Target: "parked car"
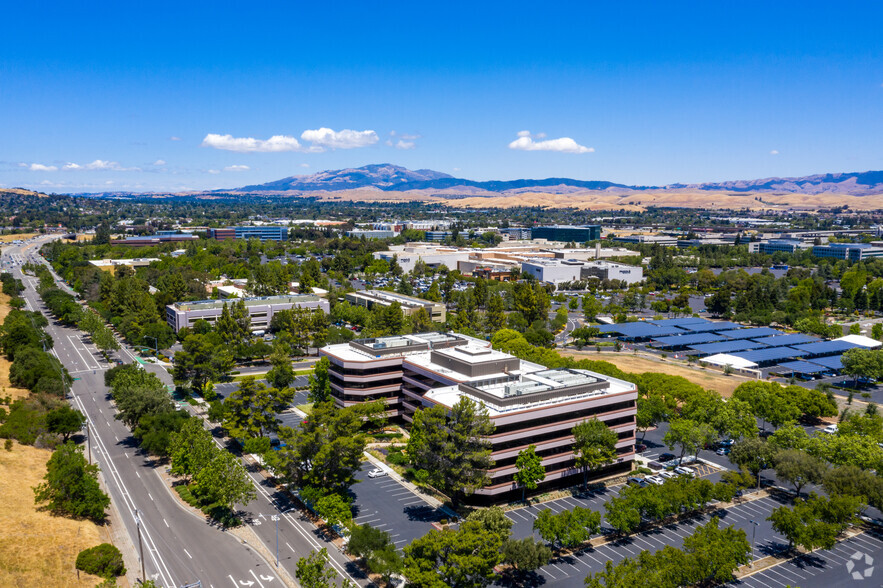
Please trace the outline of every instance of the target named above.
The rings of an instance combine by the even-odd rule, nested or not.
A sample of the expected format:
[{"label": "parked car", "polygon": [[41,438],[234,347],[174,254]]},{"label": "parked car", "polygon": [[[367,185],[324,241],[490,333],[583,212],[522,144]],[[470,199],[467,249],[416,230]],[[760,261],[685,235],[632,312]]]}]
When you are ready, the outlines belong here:
[{"label": "parked car", "polygon": [[673,454],[669,453],[662,453],[657,459],[658,461],[663,462],[667,462],[672,460],[676,458],[677,457]]},{"label": "parked car", "polygon": [[647,445],[645,444],[636,444],[635,447],[635,451],[639,453],[647,450]]},{"label": "parked car", "polygon": [[671,471],[664,471],[662,472],[658,475],[664,479],[672,479],[676,477],[677,477],[677,475]]},{"label": "parked car", "polygon": [[722,456],[727,455],[731,452],[729,447],[720,447],[716,452],[717,455],[721,455]]},{"label": "parked car", "polygon": [[680,466],[674,469],[674,472],[680,475],[684,475],[686,476],[693,477],[695,473],[693,469],[688,467]]},{"label": "parked car", "polygon": [[832,424],[827,426],[822,430],[824,433],[831,434],[836,434],[838,429],[838,425],[836,424]]},{"label": "parked car", "polygon": [[368,473],[368,477],[371,478],[375,478],[382,477],[387,475],[387,472],[381,469],[377,468],[372,470]]},{"label": "parked car", "polygon": [[630,477],[626,480],[628,485],[635,485],[643,488],[648,486],[648,484],[643,478],[635,477]]},{"label": "parked car", "polygon": [[647,482],[652,483],[650,484],[660,485],[664,484],[665,480],[665,479],[659,476],[650,476],[646,478],[645,478]]}]

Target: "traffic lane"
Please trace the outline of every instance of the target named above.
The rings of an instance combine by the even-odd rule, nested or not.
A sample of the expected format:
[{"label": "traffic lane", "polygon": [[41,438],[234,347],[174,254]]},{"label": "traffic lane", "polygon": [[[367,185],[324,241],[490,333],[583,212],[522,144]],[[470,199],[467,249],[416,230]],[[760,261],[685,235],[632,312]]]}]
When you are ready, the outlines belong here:
[{"label": "traffic lane", "polygon": [[837,586],[883,586],[883,572],[880,568],[880,562],[883,557],[883,536],[878,532],[867,532],[840,542],[831,550],[820,550],[805,554],[732,583],[731,586],[751,588],[771,588],[787,585],[798,585],[804,588],[825,588]]},{"label": "traffic lane", "polygon": [[434,528],[433,524],[448,516],[443,510],[434,507],[390,476],[370,478],[366,475],[375,467],[369,462],[365,462],[356,475],[358,482],[350,488],[354,498],[353,507],[355,523],[366,524],[389,533],[393,543],[400,549],[426,534]]}]

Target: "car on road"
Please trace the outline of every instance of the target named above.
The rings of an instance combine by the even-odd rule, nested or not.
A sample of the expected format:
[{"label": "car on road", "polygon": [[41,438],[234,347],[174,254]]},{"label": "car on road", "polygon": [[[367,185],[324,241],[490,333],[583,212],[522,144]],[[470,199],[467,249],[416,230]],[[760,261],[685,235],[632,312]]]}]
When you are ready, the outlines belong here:
[{"label": "car on road", "polygon": [[657,459],[658,461],[663,462],[667,462],[672,460],[676,458],[677,457],[673,454],[669,453],[662,453]]},{"label": "car on road", "polygon": [[681,466],[679,466],[674,469],[674,472],[680,475],[684,475],[686,476],[693,477],[695,473],[692,468]]},{"label": "car on road", "polygon": [[387,475],[387,472],[381,469],[377,468],[372,470],[368,473],[368,477],[371,478],[375,478],[382,477]]}]

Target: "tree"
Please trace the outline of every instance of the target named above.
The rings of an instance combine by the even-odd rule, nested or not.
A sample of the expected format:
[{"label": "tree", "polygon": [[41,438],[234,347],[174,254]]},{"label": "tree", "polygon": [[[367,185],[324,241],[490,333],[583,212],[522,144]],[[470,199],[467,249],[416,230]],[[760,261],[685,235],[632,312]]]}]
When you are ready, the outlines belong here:
[{"label": "tree", "polygon": [[164,457],[169,456],[169,449],[172,434],[180,430],[184,422],[190,419],[189,413],[179,410],[175,411],[144,415],[139,421],[133,432],[133,436],[140,441],[142,449],[155,456]]},{"label": "tree", "polygon": [[701,448],[711,442],[715,436],[715,431],[710,425],[687,419],[680,418],[670,421],[669,431],[665,435],[663,440],[668,447],[672,450],[678,444],[681,448],[681,459],[689,451],[694,454]]},{"label": "tree", "polygon": [[313,551],[309,556],[300,558],[296,565],[295,577],[303,588],[331,588],[337,585],[334,582],[336,574],[329,566],[329,560],[326,548],[322,548],[318,551]]},{"label": "tree", "polygon": [[489,298],[485,315],[485,331],[488,333],[495,333],[505,327],[505,317],[503,297],[499,295],[491,295]]},{"label": "tree", "polygon": [[551,561],[552,553],[550,548],[537,541],[532,537],[526,537],[518,540],[507,540],[502,547],[502,562],[511,566],[515,571],[515,575],[520,578],[527,574],[543,567]]},{"label": "tree", "polygon": [[538,482],[542,482],[545,478],[546,474],[545,468],[542,464],[542,458],[536,454],[536,446],[532,444],[529,447],[520,451],[516,459],[516,467],[517,471],[514,477],[514,481],[522,487],[523,492],[522,497],[523,502],[526,498],[526,489],[535,490],[538,486]]},{"label": "tree", "polygon": [[609,499],[604,505],[606,513],[605,518],[609,526],[621,534],[626,536],[630,534],[640,526],[641,522],[641,513],[634,501],[628,496],[616,496]]},{"label": "tree", "polygon": [[86,418],[81,412],[65,404],[51,411],[46,414],[46,424],[49,432],[62,435],[62,440],[65,444],[71,435],[79,431],[85,423]]},{"label": "tree", "polygon": [[215,334],[204,335],[192,334],[185,338],[182,345],[183,349],[174,354],[174,367],[173,376],[176,382],[182,384],[189,383],[192,388],[200,394],[204,393],[205,385],[211,381],[217,381],[228,375],[234,365],[233,356],[226,347],[215,343],[212,338]]},{"label": "tree", "polygon": [[828,468],[825,462],[803,451],[792,449],[788,449],[777,452],[773,457],[774,466],[777,476],[795,487],[796,496],[800,496],[801,488],[810,483],[816,484],[821,483]]},{"label": "tree", "polygon": [[225,450],[217,450],[211,459],[194,477],[194,493],[198,496],[207,504],[215,504],[227,510],[232,510],[234,505],[238,503],[245,504],[256,498],[256,491],[252,482],[245,469],[235,456]]},{"label": "tree", "polygon": [[533,527],[545,541],[559,548],[574,548],[584,543],[600,530],[601,514],[588,509],[576,507],[572,510],[566,510],[554,515],[551,510],[547,509],[542,510],[534,521]]},{"label": "tree", "polygon": [[336,527],[347,527],[351,525],[353,521],[352,511],[349,503],[344,500],[339,493],[329,493],[317,500],[314,506],[316,512],[329,526]]},{"label": "tree", "polygon": [[773,451],[766,441],[759,437],[747,438],[735,443],[732,447],[728,458],[734,463],[749,470],[757,478],[758,488],[760,485],[760,473],[765,469],[772,465]]},{"label": "tree", "polygon": [[366,525],[354,525],[351,529],[351,535],[347,545],[347,551],[356,557],[362,558],[369,570],[373,573],[380,574],[384,582],[389,583],[392,575],[400,572],[403,564],[402,557],[395,547],[389,533]]},{"label": "tree", "polygon": [[430,483],[449,496],[456,507],[460,492],[470,493],[486,484],[489,479],[487,471],[492,465],[489,437],[495,429],[484,407],[464,396],[451,409],[449,414],[442,404],[417,411],[412,424],[408,450],[409,457],[416,468],[427,472]]},{"label": "tree", "polygon": [[269,388],[262,382],[257,382],[253,376],[249,376],[242,379],[239,383],[239,387],[227,397],[224,403],[225,415],[224,426],[235,438],[244,438],[263,437],[267,434],[277,430],[279,422],[275,415],[286,409],[291,403],[294,396],[294,390],[287,388],[279,389]]},{"label": "tree", "polygon": [[832,495],[841,495],[857,497],[863,502],[879,509],[883,504],[883,479],[866,470],[850,465],[830,469],[824,476],[823,483],[825,491]]},{"label": "tree", "polygon": [[[431,331],[434,325],[430,315],[426,308],[421,306],[409,317],[412,332],[417,333],[421,333]],[[401,283],[409,283],[404,281]]]},{"label": "tree", "polygon": [[291,360],[288,354],[284,352],[281,346],[277,346],[270,357],[271,369],[267,374],[267,380],[274,388],[281,389],[289,387],[295,380],[295,374],[291,364]]},{"label": "tree", "polygon": [[330,399],[331,393],[329,370],[331,364],[327,357],[323,356],[314,366],[314,372],[309,377],[309,400],[314,403],[326,402]]},{"label": "tree", "polygon": [[510,518],[508,518],[502,508],[498,506],[489,507],[491,508],[475,510],[467,516],[467,521],[480,524],[485,530],[499,536],[501,540],[505,540],[509,538],[513,522]]},{"label": "tree", "polygon": [[171,471],[172,475],[194,477],[208,465],[218,449],[215,445],[210,432],[205,429],[199,419],[193,418],[185,421],[179,431],[170,435],[169,448],[169,453],[171,465]]},{"label": "tree", "polygon": [[126,571],[122,555],[119,549],[112,544],[104,543],[94,547],[86,549],[80,552],[77,557],[75,567],[79,570],[104,578],[110,578],[125,575]]},{"label": "tree", "polygon": [[641,441],[642,443],[648,430],[655,427],[660,423],[668,419],[670,412],[667,404],[661,395],[656,394],[646,397],[638,397],[637,403],[636,428],[642,432]]},{"label": "tree", "polygon": [[54,513],[86,518],[99,522],[105,518],[105,511],[111,500],[100,488],[97,477],[99,469],[96,464],[88,464],[83,456],[83,449],[72,442],[67,442],[57,448],[47,463],[47,472],[44,477],[45,482],[34,488],[36,504],[47,502],[46,507]]},{"label": "tree", "polygon": [[584,421],[573,428],[574,441],[575,465],[583,471],[584,488],[587,488],[589,471],[594,472],[614,462],[616,455],[616,445],[619,436],[603,422],[595,419]]},{"label": "tree", "polygon": [[684,539],[683,550],[685,552],[687,565],[684,571],[687,585],[704,585],[730,582],[733,578],[732,574],[738,567],[751,562],[751,546],[746,537],[745,531],[731,526],[720,529],[718,517],[713,517],[707,524],[698,526],[691,536]]},{"label": "tree", "polygon": [[494,568],[502,559],[501,549],[503,542],[500,536],[484,528],[482,524],[474,521],[465,521],[458,530],[433,530],[404,548],[405,558],[403,573],[408,579],[408,585],[417,588],[475,588],[487,586],[495,580]]},{"label": "tree", "polygon": [[857,513],[864,507],[858,498],[847,496],[819,497],[813,492],[807,500],[796,498],[793,509],[785,506],[774,509],[767,519],[772,522],[773,529],[788,539],[791,549],[797,544],[809,551],[818,548],[830,549],[835,545],[837,536],[850,524],[855,522]]}]

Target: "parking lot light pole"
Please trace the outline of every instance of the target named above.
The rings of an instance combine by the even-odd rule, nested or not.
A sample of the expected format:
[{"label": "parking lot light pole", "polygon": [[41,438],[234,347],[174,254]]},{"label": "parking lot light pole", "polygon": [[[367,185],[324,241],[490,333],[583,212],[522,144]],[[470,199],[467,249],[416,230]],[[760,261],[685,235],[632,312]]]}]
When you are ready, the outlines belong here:
[{"label": "parking lot light pole", "polygon": [[754,559],[755,543],[756,529],[759,523],[752,520],[748,521],[753,525],[752,528],[752,559],[749,566],[753,569],[754,567]]},{"label": "parking lot light pole", "polygon": [[276,566],[279,567],[279,521],[280,517],[277,515],[272,515],[271,518],[276,524]]}]

